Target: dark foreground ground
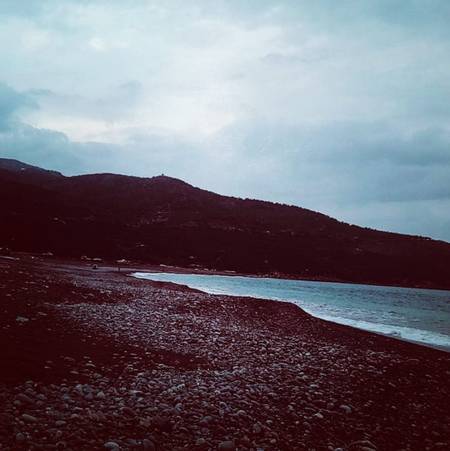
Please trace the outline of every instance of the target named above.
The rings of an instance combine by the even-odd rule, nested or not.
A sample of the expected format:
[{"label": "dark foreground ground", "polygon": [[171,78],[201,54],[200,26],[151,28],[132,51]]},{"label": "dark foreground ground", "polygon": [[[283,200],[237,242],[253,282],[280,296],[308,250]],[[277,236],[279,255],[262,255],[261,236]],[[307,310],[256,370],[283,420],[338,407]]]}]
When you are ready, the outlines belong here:
[{"label": "dark foreground ground", "polygon": [[84,450],[351,450],[450,450],[450,354],[314,319],[292,304],[210,295],[167,284],[153,284],[103,269],[0,258],[0,450],[57,449]]}]

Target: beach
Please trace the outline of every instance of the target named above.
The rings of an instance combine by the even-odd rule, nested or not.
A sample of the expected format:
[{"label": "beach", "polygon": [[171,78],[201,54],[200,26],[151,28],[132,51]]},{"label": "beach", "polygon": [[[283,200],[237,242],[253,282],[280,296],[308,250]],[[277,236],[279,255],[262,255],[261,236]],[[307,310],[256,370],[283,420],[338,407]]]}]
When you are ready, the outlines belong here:
[{"label": "beach", "polygon": [[362,450],[446,450],[450,446],[450,354],[440,351],[317,319],[290,303],[208,294],[175,284],[138,280],[129,275],[132,270],[101,266],[93,270],[89,264],[23,259],[0,259],[1,316],[0,321],[1,368],[0,395],[3,409],[0,415],[0,449],[139,450]]}]

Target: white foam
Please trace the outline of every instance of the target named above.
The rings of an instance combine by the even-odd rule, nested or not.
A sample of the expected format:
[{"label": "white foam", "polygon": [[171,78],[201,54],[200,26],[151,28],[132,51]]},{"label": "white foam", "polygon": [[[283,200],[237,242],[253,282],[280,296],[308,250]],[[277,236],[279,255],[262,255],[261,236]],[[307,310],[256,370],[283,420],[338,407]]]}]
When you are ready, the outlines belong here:
[{"label": "white foam", "polygon": [[[246,277],[226,276],[213,275],[220,278],[221,282],[225,279],[233,279],[233,285],[217,288],[208,276],[195,274],[149,273],[137,272],[132,274],[135,277],[143,279],[181,283],[211,294],[243,296],[250,296],[294,303],[310,314],[319,318],[336,323],[350,326],[360,329],[385,335],[450,351],[450,332],[448,335],[434,331],[388,323],[398,316],[395,311],[390,314],[377,313],[377,319],[383,320],[383,323],[364,320],[359,317],[370,317],[370,301],[363,310],[349,308],[345,309],[331,303],[322,303],[306,302],[287,296],[283,293],[279,296],[274,295],[273,290],[271,295],[263,291],[264,295],[245,289],[235,282],[241,280],[250,280]],[[408,324],[419,325],[420,319],[413,317]],[[340,316],[347,312],[354,316],[359,315],[358,319]],[[255,282],[273,279],[251,279]],[[280,279],[275,279],[279,283]]]},{"label": "white foam", "polygon": [[350,319],[319,314],[315,313],[314,315],[322,319],[341,324],[351,326],[356,328],[373,332],[417,343],[425,344],[430,346],[442,348],[450,351],[450,336],[426,330],[414,328],[395,325],[376,323],[364,321],[358,321]]}]

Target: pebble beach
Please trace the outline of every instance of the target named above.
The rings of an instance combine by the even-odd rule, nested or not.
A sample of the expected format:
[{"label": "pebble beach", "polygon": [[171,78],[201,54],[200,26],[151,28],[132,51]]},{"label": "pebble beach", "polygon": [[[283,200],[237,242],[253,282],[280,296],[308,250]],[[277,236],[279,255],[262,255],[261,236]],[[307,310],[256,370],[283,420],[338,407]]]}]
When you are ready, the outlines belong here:
[{"label": "pebble beach", "polygon": [[254,450],[360,450],[446,450],[450,448],[450,354],[445,352],[354,329],[314,318],[293,304],[207,294],[178,285],[134,279],[127,272],[60,262],[2,259],[0,263],[0,355],[1,361],[0,388],[0,449],[11,450]]}]

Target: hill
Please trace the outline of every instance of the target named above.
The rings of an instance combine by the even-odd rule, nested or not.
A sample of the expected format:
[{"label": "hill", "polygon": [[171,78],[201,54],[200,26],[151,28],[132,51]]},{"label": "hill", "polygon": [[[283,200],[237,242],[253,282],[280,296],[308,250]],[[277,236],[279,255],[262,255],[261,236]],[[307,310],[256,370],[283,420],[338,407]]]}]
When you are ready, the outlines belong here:
[{"label": "hill", "polygon": [[0,159],[0,245],[16,250],[43,252],[49,251],[64,257],[93,256],[97,257],[138,259],[147,262],[212,268],[256,274],[281,275],[311,279],[450,288],[450,244],[426,238],[378,231],[344,223],[322,214],[304,208],[254,200],[223,196],[194,187],[180,180],[164,176],[144,178],[111,174],[97,174],[68,177],[14,160]]}]

